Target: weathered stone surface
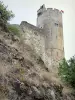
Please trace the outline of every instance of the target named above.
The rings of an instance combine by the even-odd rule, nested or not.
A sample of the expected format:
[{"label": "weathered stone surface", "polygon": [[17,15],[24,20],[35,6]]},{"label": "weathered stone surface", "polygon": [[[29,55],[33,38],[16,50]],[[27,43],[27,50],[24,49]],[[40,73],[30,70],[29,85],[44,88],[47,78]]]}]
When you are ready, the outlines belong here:
[{"label": "weathered stone surface", "polygon": [[[49,54],[47,54],[46,47],[45,38],[45,34],[43,29],[40,29],[28,23],[23,21],[21,24],[22,25],[16,25],[18,28],[20,32],[20,37],[18,37],[13,34],[4,32],[0,30],[0,100],[75,100],[75,93],[74,91],[67,93],[63,93],[63,89],[64,87],[58,79],[59,78],[55,75],[57,74],[52,73],[52,70],[55,71],[57,70],[53,70],[52,62],[52,60],[53,60]],[[53,51],[53,57],[55,56],[55,61],[56,59],[56,53],[54,53],[57,50]],[[57,13],[57,10],[54,10],[55,13]],[[48,53],[51,53],[49,50]],[[53,62],[55,65],[56,63]],[[45,11],[45,10],[46,9],[42,10]],[[54,39],[53,42],[54,44]],[[48,11],[50,11],[49,9]]]}]

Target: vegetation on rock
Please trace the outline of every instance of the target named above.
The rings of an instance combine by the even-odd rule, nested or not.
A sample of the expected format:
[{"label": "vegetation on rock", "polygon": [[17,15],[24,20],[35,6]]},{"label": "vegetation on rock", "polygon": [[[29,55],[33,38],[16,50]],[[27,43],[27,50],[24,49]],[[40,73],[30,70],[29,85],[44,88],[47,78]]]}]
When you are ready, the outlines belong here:
[{"label": "vegetation on rock", "polygon": [[5,31],[6,29],[8,20],[9,22],[10,20],[10,18],[11,20],[14,16],[13,12],[7,9],[8,6],[5,6],[3,2],[0,1],[0,25]]},{"label": "vegetation on rock", "polygon": [[8,26],[8,30],[14,34],[12,35],[17,35],[19,38],[20,34],[19,30],[16,26],[12,25],[9,24]]},{"label": "vegetation on rock", "polygon": [[59,74],[62,79],[66,82],[70,84],[71,86],[75,88],[75,56],[71,57],[73,58],[69,58],[71,59],[67,61],[65,58],[64,58],[59,65]]}]

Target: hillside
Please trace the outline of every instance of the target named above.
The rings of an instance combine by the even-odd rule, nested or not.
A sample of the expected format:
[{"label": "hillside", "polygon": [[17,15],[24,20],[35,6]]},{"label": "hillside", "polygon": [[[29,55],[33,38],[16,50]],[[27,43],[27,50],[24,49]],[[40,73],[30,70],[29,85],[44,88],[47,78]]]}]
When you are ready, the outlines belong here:
[{"label": "hillside", "polygon": [[[75,100],[75,96],[74,93],[63,93],[63,88],[64,88],[62,84],[59,83],[62,83],[56,80],[56,79],[48,69],[45,64],[44,61],[33,48],[34,48],[34,46],[30,46],[28,42],[25,42],[25,39],[23,35],[21,34],[28,34],[22,30],[22,27],[18,26],[19,32],[20,30],[20,35],[19,37],[10,32],[5,32],[1,30],[0,31],[0,100]],[[36,44],[35,47],[37,46]]]}]

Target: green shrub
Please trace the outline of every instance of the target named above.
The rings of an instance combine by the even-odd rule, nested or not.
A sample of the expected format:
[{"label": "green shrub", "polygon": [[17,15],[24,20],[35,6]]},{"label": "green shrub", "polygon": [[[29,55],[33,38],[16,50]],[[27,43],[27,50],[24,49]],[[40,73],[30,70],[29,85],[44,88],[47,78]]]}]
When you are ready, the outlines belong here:
[{"label": "green shrub", "polygon": [[7,6],[4,5],[3,2],[0,1],[0,26],[4,29],[6,29],[7,22],[12,18],[14,17],[14,16],[13,12],[7,9]]},{"label": "green shrub", "polygon": [[74,55],[71,59],[70,57],[70,60],[66,61],[65,57],[62,61],[61,63],[60,61],[59,68],[59,74],[62,79],[66,82],[70,84],[71,86],[75,88],[75,58]]},{"label": "green shrub", "polygon": [[4,20],[5,22],[5,23],[10,20],[10,19],[14,17],[14,16],[13,12],[7,9],[7,6],[4,5],[3,2],[0,1],[0,18]]},{"label": "green shrub", "polygon": [[13,35],[17,35],[19,38],[20,34],[19,29],[15,26],[13,25],[8,25],[8,29]]}]

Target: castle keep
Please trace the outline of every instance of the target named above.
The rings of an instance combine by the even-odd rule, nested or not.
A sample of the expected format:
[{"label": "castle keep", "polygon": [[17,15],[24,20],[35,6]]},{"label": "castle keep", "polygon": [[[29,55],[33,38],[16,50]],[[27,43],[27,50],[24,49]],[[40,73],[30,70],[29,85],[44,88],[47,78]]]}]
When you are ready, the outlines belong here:
[{"label": "castle keep", "polygon": [[23,35],[25,42],[25,43],[29,43],[29,44],[32,48],[44,61],[48,67],[49,68],[53,67],[54,66],[58,65],[58,63],[64,56],[64,51],[63,36],[63,29],[62,16],[62,12],[57,9],[49,8],[47,8],[46,10],[45,5],[42,5],[38,11],[37,12],[37,26],[32,25],[27,22],[23,21],[22,21],[20,25],[22,30],[24,34]]}]

